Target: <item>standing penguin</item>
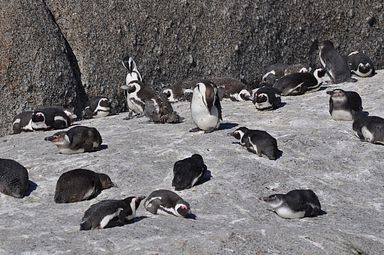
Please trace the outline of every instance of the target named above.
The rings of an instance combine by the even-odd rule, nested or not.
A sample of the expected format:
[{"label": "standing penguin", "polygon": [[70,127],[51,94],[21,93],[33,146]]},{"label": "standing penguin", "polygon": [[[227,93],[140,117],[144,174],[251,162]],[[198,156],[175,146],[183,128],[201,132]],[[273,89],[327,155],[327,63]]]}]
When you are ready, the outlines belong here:
[{"label": "standing penguin", "polygon": [[272,160],[276,160],[281,154],[281,152],[278,148],[276,139],[269,134],[265,131],[257,130],[252,130],[245,127],[240,127],[233,132],[228,134],[229,135],[234,137],[239,140],[241,145],[246,147],[248,151],[256,154],[261,157],[264,155],[268,157],[268,159]]},{"label": "standing penguin", "polygon": [[139,206],[141,201],[146,198],[144,196],[134,197],[132,196],[122,200],[104,200],[92,205],[89,209],[85,212],[80,225],[80,230],[85,230],[102,229],[108,226],[109,223],[114,220],[117,220],[118,225],[124,225],[128,221],[130,221],[136,217],[136,211]]},{"label": "standing penguin", "polygon": [[384,119],[380,117],[374,116],[362,116],[359,118],[354,116],[353,129],[356,133],[356,135],[361,139],[359,140],[369,142],[371,143],[380,144],[384,145]]},{"label": "standing penguin", "polygon": [[9,159],[0,159],[0,192],[13,197],[18,198],[23,198],[28,190],[29,184],[29,178],[27,169],[16,161]]},{"label": "standing penguin", "polygon": [[17,134],[22,132],[22,131],[26,132],[29,131],[33,131],[32,124],[32,117],[33,111],[23,111],[15,116],[13,120],[12,129],[13,127],[13,134]]},{"label": "standing penguin", "polygon": [[204,177],[205,172],[206,174],[207,168],[204,162],[202,156],[198,154],[193,154],[191,157],[175,162],[173,170],[174,176],[172,184],[176,191],[190,188],[196,184],[200,180]]},{"label": "standing penguin", "polygon": [[262,86],[264,87],[259,88],[254,95],[253,102],[253,103],[258,110],[273,110],[279,108],[281,105],[281,99],[280,92],[276,89],[272,87],[266,86]]},{"label": "standing penguin", "polygon": [[367,55],[362,52],[356,51],[354,51],[349,54],[347,58],[347,61],[350,68],[351,72],[358,76],[363,77],[370,77],[374,75],[375,73],[375,69],[372,61]]},{"label": "standing penguin", "polygon": [[71,203],[80,201],[87,200],[94,198],[99,195],[102,190],[110,188],[115,186],[108,175],[101,173],[97,173],[90,170],[82,169],[75,169],[70,171],[63,173],[59,178],[56,185],[56,189],[54,197],[54,201],[57,203]]},{"label": "standing penguin", "polygon": [[330,77],[333,83],[352,82],[356,82],[356,79],[351,78],[351,72],[349,67],[346,61],[338,52],[334,47],[333,42],[326,40],[319,44],[319,55],[320,61],[324,69],[326,69],[328,74]]},{"label": "standing penguin", "polygon": [[147,198],[144,203],[145,209],[153,214],[170,214],[176,216],[182,217],[186,217],[190,212],[190,207],[189,203],[188,203],[175,193],[171,191],[167,190],[156,190],[151,193]]},{"label": "standing penguin", "polygon": [[345,91],[341,89],[335,89],[326,93],[330,95],[329,104],[329,110],[330,114],[334,120],[342,120],[349,121],[353,119],[354,112],[360,112],[363,110],[361,97],[357,92],[351,91]]},{"label": "standing penguin", "polygon": [[71,124],[71,119],[69,115],[68,117],[69,112],[65,111],[63,108],[59,107],[45,107],[43,108],[39,108],[34,111],[31,118],[32,122],[31,123],[33,130],[42,130],[59,129],[63,129],[69,127]]},{"label": "standing penguin", "polygon": [[208,81],[198,82],[194,89],[191,103],[190,107],[193,121],[197,126],[197,128],[191,129],[190,132],[195,132],[201,130],[205,131],[205,133],[209,133],[218,128],[222,119],[221,106],[218,94],[217,86],[212,82]]},{"label": "standing penguin", "polygon": [[54,143],[58,148],[60,153],[65,154],[71,154],[87,152],[91,152],[99,149],[102,142],[102,138],[100,134],[96,128],[83,126],[77,126],[72,128],[67,131],[58,132],[51,136],[45,138],[45,140]]},{"label": "standing penguin", "polygon": [[89,99],[89,103],[85,108],[83,112],[83,117],[86,119],[96,118],[105,117],[109,115],[111,111],[111,105],[109,99],[105,97],[95,96],[96,97],[92,97]]},{"label": "standing penguin", "polygon": [[311,190],[293,190],[285,194],[274,194],[267,197],[261,198],[270,205],[276,213],[278,215],[283,218],[291,219],[307,217],[315,217],[319,215],[326,213],[321,210],[321,206],[318,198],[316,194]]}]

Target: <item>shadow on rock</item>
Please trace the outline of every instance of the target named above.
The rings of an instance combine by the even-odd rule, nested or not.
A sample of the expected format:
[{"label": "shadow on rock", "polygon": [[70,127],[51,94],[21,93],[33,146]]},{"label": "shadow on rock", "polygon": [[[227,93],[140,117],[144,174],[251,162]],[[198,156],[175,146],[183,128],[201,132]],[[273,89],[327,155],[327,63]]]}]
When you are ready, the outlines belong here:
[{"label": "shadow on rock", "polygon": [[237,124],[239,123],[231,123],[227,122],[229,123],[221,123],[218,129],[218,130],[222,130],[231,129],[239,125]]},{"label": "shadow on rock", "polygon": [[105,228],[122,227],[122,226],[131,224],[139,222],[144,219],[149,217],[145,216],[138,216],[140,217],[135,217],[135,218],[129,221],[127,219],[126,221],[122,223],[117,217],[109,222],[107,226]]}]

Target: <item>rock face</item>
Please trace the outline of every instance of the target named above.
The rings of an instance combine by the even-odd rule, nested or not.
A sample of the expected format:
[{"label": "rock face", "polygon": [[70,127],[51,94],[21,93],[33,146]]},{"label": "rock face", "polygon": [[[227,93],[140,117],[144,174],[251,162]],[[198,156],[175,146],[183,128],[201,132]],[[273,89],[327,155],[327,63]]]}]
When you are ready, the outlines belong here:
[{"label": "rock face", "polygon": [[315,63],[316,56],[308,57],[308,51],[315,40],[331,39],[343,54],[357,49],[365,50],[379,69],[384,66],[383,32],[384,8],[381,0],[375,0],[368,3],[350,0],[341,2],[327,1],[316,1],[309,3],[301,0],[286,2],[258,0],[254,1],[215,0],[211,1],[191,0],[161,2],[157,1],[73,1],[46,0],[34,1],[1,1],[0,31],[2,35],[0,39],[1,50],[0,54],[1,120],[0,134],[4,134],[10,125],[11,117],[25,108],[39,104],[67,104],[80,107],[85,99],[84,90],[90,95],[103,95],[113,99],[113,106],[119,111],[123,109],[124,97],[120,87],[124,82],[125,70],[121,64],[122,58],[128,54],[134,57],[145,81],[158,88],[184,78],[196,76],[231,76],[252,84],[258,81],[264,67],[275,62],[296,63]]}]

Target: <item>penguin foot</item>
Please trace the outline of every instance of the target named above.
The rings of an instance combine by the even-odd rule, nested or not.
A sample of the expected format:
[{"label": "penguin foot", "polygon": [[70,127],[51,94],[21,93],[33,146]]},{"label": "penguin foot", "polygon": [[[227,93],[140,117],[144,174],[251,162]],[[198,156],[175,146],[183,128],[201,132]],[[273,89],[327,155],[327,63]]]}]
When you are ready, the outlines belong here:
[{"label": "penguin foot", "polygon": [[203,131],[205,132],[203,133],[209,133],[213,132],[216,128],[212,128],[208,130]]},{"label": "penguin foot", "polygon": [[197,127],[190,129],[189,132],[197,132],[201,131],[201,129]]}]

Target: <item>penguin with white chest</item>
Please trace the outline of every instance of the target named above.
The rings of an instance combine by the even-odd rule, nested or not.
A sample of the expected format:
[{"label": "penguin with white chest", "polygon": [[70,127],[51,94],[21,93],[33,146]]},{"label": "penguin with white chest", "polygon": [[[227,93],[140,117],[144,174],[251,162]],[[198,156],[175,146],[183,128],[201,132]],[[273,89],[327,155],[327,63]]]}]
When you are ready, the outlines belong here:
[{"label": "penguin with white chest", "polygon": [[144,206],[146,210],[153,214],[159,214],[172,215],[180,217],[184,217],[188,216],[191,212],[189,203],[188,203],[178,195],[172,191],[166,190],[156,190],[151,193],[144,202]]},{"label": "penguin with white chest", "polygon": [[142,200],[145,199],[145,196],[134,197],[132,196],[122,200],[104,200],[92,205],[89,209],[86,210],[80,224],[80,230],[85,230],[102,229],[111,226],[112,222],[116,223],[121,226],[128,222],[132,220],[136,217],[136,212]]},{"label": "penguin with white chest", "polygon": [[253,101],[252,101],[256,108],[256,109],[261,111],[266,110],[273,110],[278,108],[282,105],[281,100],[280,92],[276,89],[272,87],[267,86],[263,86],[256,91],[254,95]]},{"label": "penguin with white chest", "polygon": [[341,89],[333,89],[335,90],[326,92],[330,95],[329,104],[329,112],[334,120],[338,120],[349,121],[353,119],[354,112],[361,112],[363,109],[362,104],[362,100],[360,96],[357,92],[353,91],[345,91]]},{"label": "penguin with white chest", "polygon": [[374,75],[375,73],[375,69],[372,61],[365,53],[357,51],[355,51],[350,53],[347,57],[347,61],[349,66],[352,73],[360,77],[370,77]]},{"label": "penguin with white chest", "polygon": [[91,97],[89,100],[89,104],[86,106],[83,112],[83,116],[85,119],[98,118],[105,117],[109,115],[111,111],[111,106],[110,102],[108,98],[99,96],[94,96],[96,97]]},{"label": "penguin with white chest", "polygon": [[315,217],[319,215],[325,214],[325,212],[321,210],[321,206],[318,198],[316,194],[311,190],[293,190],[285,194],[274,194],[267,197],[260,198],[269,204],[272,208],[276,214],[283,218],[290,219],[294,219],[306,217]]},{"label": "penguin with white chest", "polygon": [[271,160],[275,160],[281,156],[282,152],[278,148],[276,139],[266,132],[267,131],[249,129],[245,127],[240,127],[233,132],[228,134],[229,135],[234,137],[239,140],[241,145],[245,147],[248,151],[256,154],[261,157],[264,155],[268,157]]},{"label": "penguin with white chest", "polygon": [[54,201],[57,203],[70,203],[77,202],[94,198],[101,193],[102,190],[110,188],[115,186],[108,175],[101,173],[97,173],[93,171],[85,169],[75,169],[64,173],[60,176],[56,184],[56,189],[54,197]]},{"label": "penguin with white chest", "polygon": [[187,189],[193,187],[198,181],[203,179],[207,169],[206,165],[204,163],[202,156],[198,154],[193,154],[191,157],[175,162],[173,170],[174,177],[172,181],[172,185],[176,191],[181,190]]},{"label": "penguin with white chest", "polygon": [[28,190],[29,186],[29,177],[27,169],[19,163],[13,160],[9,159],[0,159],[0,192],[7,195],[17,198],[23,198]]},{"label": "penguin with white chest", "polygon": [[127,91],[127,104],[130,111],[132,113],[136,114],[136,116],[142,116],[144,113],[145,105],[145,101],[155,98],[156,93],[155,92],[151,87],[147,86],[142,82],[138,81],[131,81],[131,82],[124,86],[121,87]]},{"label": "penguin with white chest", "polygon": [[376,144],[380,144],[384,145],[384,119],[380,117],[376,116],[362,116],[360,117],[354,118],[353,126],[353,130],[357,133],[356,134],[360,139],[362,141],[368,142]]},{"label": "penguin with white chest", "polygon": [[44,108],[39,108],[34,111],[31,118],[31,125],[34,131],[35,130],[43,130],[58,129],[62,129],[66,128],[70,126],[72,121],[71,116],[68,115],[71,114],[63,109],[64,108],[58,107],[46,107]]},{"label": "penguin with white chest", "polygon": [[12,124],[13,134],[17,134],[23,132],[33,131],[32,124],[32,117],[33,111],[23,111],[15,116]]},{"label": "penguin with white chest", "polygon": [[45,138],[46,141],[50,141],[58,147],[60,153],[65,154],[72,154],[95,151],[99,149],[102,142],[102,138],[100,134],[96,128],[83,126],[77,126],[65,131],[58,132],[50,136]]},{"label": "penguin with white chest", "polygon": [[212,132],[214,130],[218,128],[222,119],[221,106],[218,94],[217,86],[212,82],[208,81],[204,81],[196,84],[193,93],[192,100],[190,105],[192,118],[197,127],[198,128],[191,129],[190,132],[194,132],[202,130],[206,133]]},{"label": "penguin with white chest", "polygon": [[126,84],[128,84],[132,81],[142,81],[142,77],[133,58],[131,56],[128,56],[124,57],[122,62],[123,66],[127,69]]},{"label": "penguin with white chest", "polygon": [[324,69],[326,69],[328,74],[330,77],[333,83],[338,84],[336,83],[349,82],[356,82],[356,79],[351,78],[351,72],[349,67],[346,61],[338,52],[334,47],[333,43],[327,40],[320,43],[319,48],[319,55],[320,61]]}]

